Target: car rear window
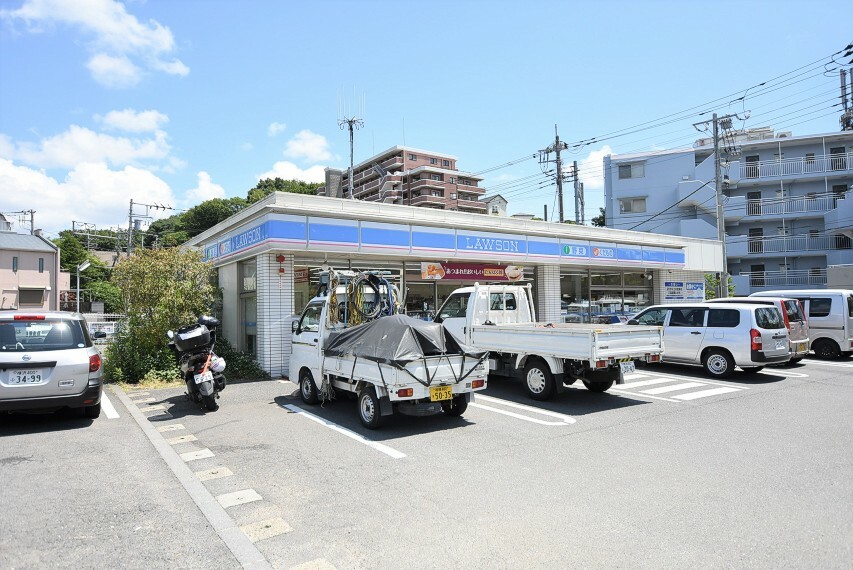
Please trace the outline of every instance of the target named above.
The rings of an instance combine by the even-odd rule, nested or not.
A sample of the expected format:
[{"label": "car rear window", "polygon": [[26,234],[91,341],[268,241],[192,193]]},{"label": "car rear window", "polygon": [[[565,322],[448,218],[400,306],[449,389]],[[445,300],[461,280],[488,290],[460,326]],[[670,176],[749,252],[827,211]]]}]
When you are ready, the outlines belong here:
[{"label": "car rear window", "polygon": [[783,301],[783,305],[787,314],[788,321],[801,322],[805,320],[804,315],[801,309],[799,302],[795,300],[792,299]]},{"label": "car rear window", "polygon": [[831,298],[811,298],[810,300],[809,317],[826,317],[830,315],[831,305]]},{"label": "car rear window", "polygon": [[32,352],[81,348],[92,346],[92,342],[86,329],[81,326],[81,321],[69,319],[47,319],[41,320],[15,319],[17,320],[0,322],[0,352]]},{"label": "car rear window", "polygon": [[708,322],[708,327],[714,327],[733,328],[738,326],[740,322],[740,312],[735,309],[711,309],[709,313]]},{"label": "car rear window", "polygon": [[774,307],[760,307],[755,310],[757,326],[764,329],[775,329],[784,328],[782,317],[780,311]]},{"label": "car rear window", "polygon": [[849,317],[853,318],[853,296],[847,296],[848,315]]}]

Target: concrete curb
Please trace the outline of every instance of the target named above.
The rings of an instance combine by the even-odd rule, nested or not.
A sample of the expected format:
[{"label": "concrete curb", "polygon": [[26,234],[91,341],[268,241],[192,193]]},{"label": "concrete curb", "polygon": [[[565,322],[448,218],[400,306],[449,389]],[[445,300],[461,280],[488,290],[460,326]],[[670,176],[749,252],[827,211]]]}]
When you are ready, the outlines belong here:
[{"label": "concrete curb", "polygon": [[236,524],[174,450],[141,412],[120,387],[112,386],[112,390],[126,408],[170,469],[208,521],[243,568],[254,570],[270,570],[273,568],[251,541]]}]

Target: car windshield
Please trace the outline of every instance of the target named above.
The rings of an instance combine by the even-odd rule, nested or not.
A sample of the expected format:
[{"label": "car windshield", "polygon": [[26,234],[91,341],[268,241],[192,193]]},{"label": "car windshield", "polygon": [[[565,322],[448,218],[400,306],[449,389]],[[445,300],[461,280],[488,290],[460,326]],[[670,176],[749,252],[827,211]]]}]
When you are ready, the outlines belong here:
[{"label": "car windshield", "polygon": [[12,321],[0,321],[0,352],[32,352],[81,348],[92,346],[92,342],[85,328],[80,326],[80,321],[68,319],[34,319],[18,318]]}]

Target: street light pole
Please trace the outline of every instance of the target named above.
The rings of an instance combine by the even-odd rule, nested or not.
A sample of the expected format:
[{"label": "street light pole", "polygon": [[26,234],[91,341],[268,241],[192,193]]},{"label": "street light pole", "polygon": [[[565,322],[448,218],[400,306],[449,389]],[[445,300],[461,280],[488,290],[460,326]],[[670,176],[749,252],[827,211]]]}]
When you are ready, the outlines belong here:
[{"label": "street light pole", "polygon": [[76,312],[80,313],[80,272],[86,269],[90,266],[90,262],[88,260],[76,266]]}]

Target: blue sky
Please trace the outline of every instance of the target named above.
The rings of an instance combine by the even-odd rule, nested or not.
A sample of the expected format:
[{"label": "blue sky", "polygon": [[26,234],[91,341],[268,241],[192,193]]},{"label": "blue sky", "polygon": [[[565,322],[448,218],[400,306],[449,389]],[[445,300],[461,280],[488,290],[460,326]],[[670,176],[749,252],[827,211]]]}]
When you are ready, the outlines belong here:
[{"label": "blue sky", "polygon": [[[555,125],[571,147],[563,159],[578,161],[585,188],[587,221],[603,203],[601,163],[603,155],[687,146],[700,136],[691,125],[706,116],[699,111],[753,111],[745,127],[770,126],[799,135],[838,131],[839,75],[821,73],[823,62],[850,42],[850,1],[626,2],[395,1],[149,0],[0,0],[0,213],[35,209],[36,225],[52,235],[78,221],[104,228],[126,224],[129,201],[187,208],[209,198],[242,196],[264,176],[321,181],[324,168],[348,165],[348,135],[336,124],[341,104],[357,110],[362,99],[364,127],[356,133],[355,162],[398,144],[457,156],[459,169],[484,175],[483,187],[509,198],[509,213],[555,211],[555,189],[532,156],[553,142]],[[585,144],[577,143],[622,130],[639,131]],[[571,191],[564,198],[566,218],[575,218]],[[696,107],[664,125],[658,119]],[[747,100],[728,104],[746,92]]]}]

